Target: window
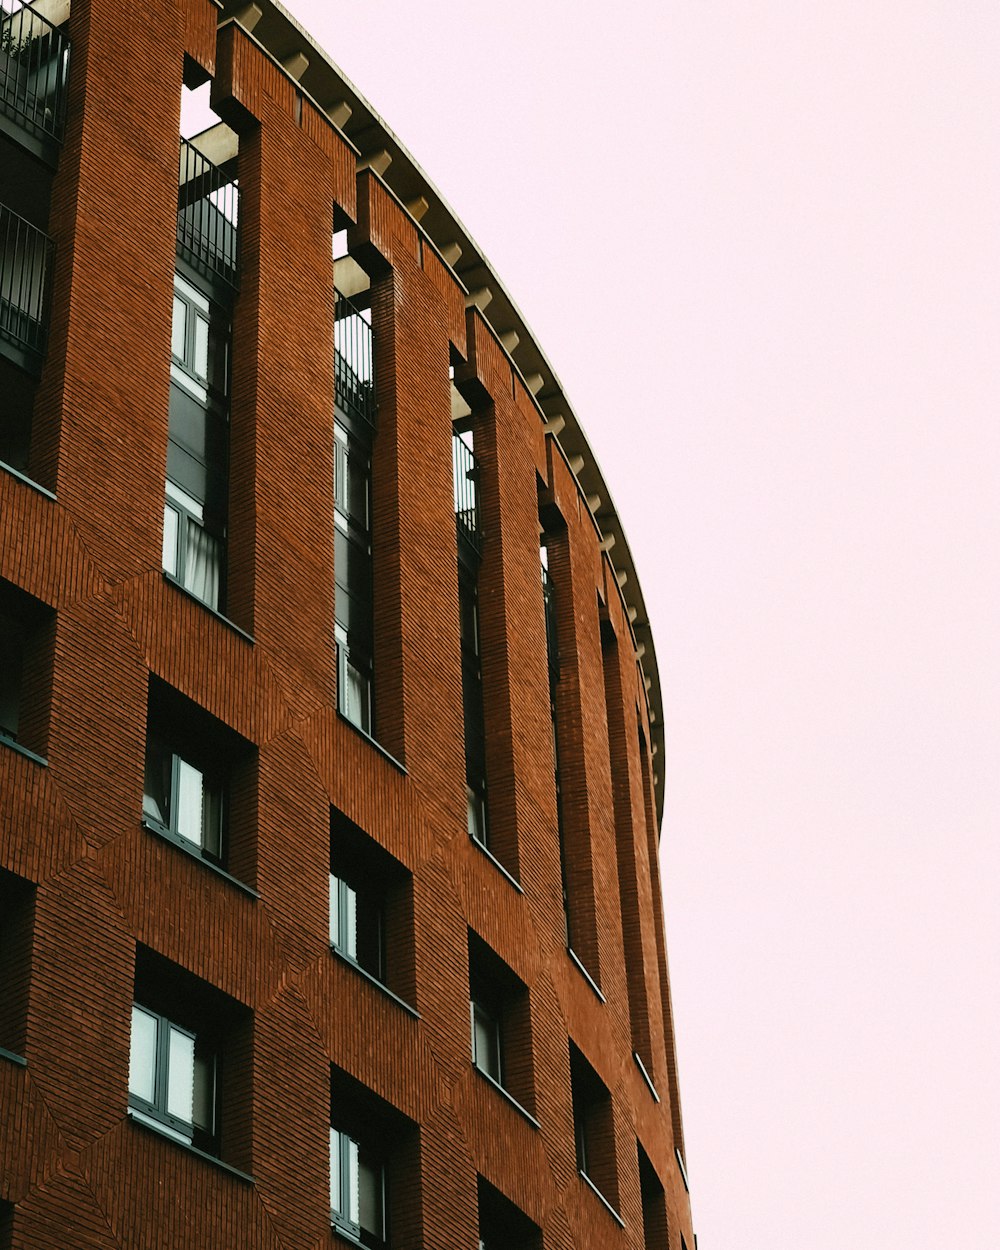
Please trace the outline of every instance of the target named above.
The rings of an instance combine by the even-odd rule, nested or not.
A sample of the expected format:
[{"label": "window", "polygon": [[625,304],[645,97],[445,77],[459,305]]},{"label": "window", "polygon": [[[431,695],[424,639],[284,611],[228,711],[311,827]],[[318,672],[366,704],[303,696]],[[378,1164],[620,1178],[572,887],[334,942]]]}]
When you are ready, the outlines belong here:
[{"label": "window", "polygon": [[25,1051],[28,1011],[35,890],[33,883],[0,868],[0,1050],[8,1055],[23,1056]]},{"label": "window", "polygon": [[229,996],[144,946],[136,949],[128,1089],[128,1113],[130,1118],[179,1142],[215,1156],[238,1168],[248,1166],[250,1158],[250,1125],[243,1111],[250,1097],[252,1013]]},{"label": "window", "polygon": [[504,1084],[501,1061],[502,1046],[501,1031],[501,1020],[497,1006],[483,1001],[488,995],[481,989],[473,992],[477,996],[472,998],[470,1002],[472,1025],[472,1056],[474,1065],[499,1084]]},{"label": "window", "polygon": [[216,1144],[216,1056],[195,1033],[169,1020],[166,1016],[135,1003],[132,1009],[132,1022],[129,1075],[129,1108],[132,1115],[179,1139],[214,1153]]},{"label": "window", "polygon": [[381,901],[376,890],[355,889],[348,882],[330,873],[330,944],[340,953],[357,964],[378,980],[385,980],[384,926]]},{"label": "window", "polygon": [[520,979],[475,933],[469,931],[469,962],[471,1059],[476,1069],[501,1088],[516,1105],[531,1118],[534,1102],[531,1054],[531,1029],[528,989]]},{"label": "window", "polygon": [[379,1154],[339,1129],[330,1128],[331,1219],[335,1226],[343,1229],[365,1246],[382,1247],[387,1245],[385,1177],[385,1167]]},{"label": "window", "polygon": [[4,609],[3,603],[0,599],[0,647],[4,656],[4,663],[0,668],[0,735],[16,742],[18,735],[25,632],[22,621]]},{"label": "window", "polygon": [[255,877],[252,830],[255,750],[252,745],[205,710],[153,676],[149,685],[142,819],[146,828],[250,885]]},{"label": "window", "polygon": [[617,1206],[618,1192],[613,1110],[608,1089],[593,1068],[575,1045],[570,1042],[570,1068],[577,1165],[579,1172],[601,1195],[613,1209]]},{"label": "window", "polygon": [[486,790],[486,757],[482,674],[480,657],[478,592],[476,578],[460,563],[459,568],[459,595],[462,665],[462,681],[465,745],[468,830],[470,837],[484,846],[488,845]]},{"label": "window", "polygon": [[412,878],[408,870],[369,835],[339,811],[331,811],[329,942],[336,954],[385,986],[408,1006],[413,1000],[415,980],[412,933]]},{"label": "window", "polygon": [[225,544],[228,485],[229,346],[230,332],[227,313],[178,273],[175,277],[172,327],[170,412],[163,542],[163,570],[213,610],[221,610],[225,597]]},{"label": "window", "polygon": [[647,1250],[669,1250],[668,1225],[664,1189],[647,1154],[638,1140],[636,1144],[639,1170],[643,1227],[643,1243]]},{"label": "window", "polygon": [[378,1250],[387,1250],[397,1232],[402,1235],[419,1204],[415,1188],[419,1181],[419,1131],[412,1121],[341,1068],[331,1067],[330,1155],[330,1213],[332,1228],[341,1238]]},{"label": "window", "polygon": [[154,739],[147,744],[143,806],[144,820],[157,824],[159,831],[183,841],[199,851],[205,858],[221,863],[223,854],[224,789],[221,778],[207,773]]},{"label": "window", "polygon": [[18,744],[33,753],[43,751],[47,700],[45,696],[52,644],[52,611],[14,585],[0,580],[0,741]]},{"label": "window", "polygon": [[479,1250],[541,1250],[541,1232],[537,1225],[531,1220],[510,1200],[482,1176],[477,1176],[477,1187],[479,1236]]},{"label": "window", "polygon": [[336,589],[335,626],[338,678],[338,708],[344,716],[365,733],[373,734],[373,602],[370,506],[371,476],[371,441],[357,435],[338,420],[335,424],[335,571]]}]

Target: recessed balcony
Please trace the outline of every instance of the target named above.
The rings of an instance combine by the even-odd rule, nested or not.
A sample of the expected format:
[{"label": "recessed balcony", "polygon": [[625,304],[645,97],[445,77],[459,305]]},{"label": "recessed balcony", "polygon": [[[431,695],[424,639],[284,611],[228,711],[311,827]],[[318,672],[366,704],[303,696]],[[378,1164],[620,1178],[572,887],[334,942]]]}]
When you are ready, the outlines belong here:
[{"label": "recessed balcony", "polygon": [[69,37],[49,17],[62,18],[68,15],[69,5],[65,0],[39,0],[31,5],[5,0],[0,5],[0,131],[49,165],[55,166],[65,125],[70,46]]},{"label": "recessed balcony", "polygon": [[373,338],[370,309],[364,308],[338,290],[335,303],[335,380],[336,402],[348,418],[360,422],[363,430],[374,433],[376,423]]},{"label": "recessed balcony", "polygon": [[180,138],[178,187],[177,254],[210,283],[221,282],[232,290],[238,289],[239,255],[239,193],[235,175],[235,161],[228,161],[220,166],[213,163],[198,147],[200,137],[195,141]]},{"label": "recessed balcony", "polygon": [[47,334],[50,277],[54,245],[47,235],[7,206],[0,203],[0,353],[34,376],[40,374]]},{"label": "recessed balcony", "polygon": [[477,459],[466,440],[471,436],[455,433],[453,439],[454,502],[459,555],[466,563],[477,564],[481,553],[481,533],[479,499],[479,468]]}]

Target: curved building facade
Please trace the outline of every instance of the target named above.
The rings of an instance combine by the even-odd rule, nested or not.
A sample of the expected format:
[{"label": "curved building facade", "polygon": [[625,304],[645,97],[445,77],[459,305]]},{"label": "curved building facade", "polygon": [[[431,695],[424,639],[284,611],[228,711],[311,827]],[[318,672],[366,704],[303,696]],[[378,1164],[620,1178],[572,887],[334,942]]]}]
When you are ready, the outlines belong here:
[{"label": "curved building facade", "polygon": [[[609,492],[562,386],[499,278],[410,155],[329,58],[278,4],[161,0],[139,7],[111,0],[2,0],[0,53],[0,1249],[371,1247],[375,1250],[693,1250],[657,861],[662,735],[655,653],[636,572]],[[209,102],[206,128],[181,138],[182,101]]]}]

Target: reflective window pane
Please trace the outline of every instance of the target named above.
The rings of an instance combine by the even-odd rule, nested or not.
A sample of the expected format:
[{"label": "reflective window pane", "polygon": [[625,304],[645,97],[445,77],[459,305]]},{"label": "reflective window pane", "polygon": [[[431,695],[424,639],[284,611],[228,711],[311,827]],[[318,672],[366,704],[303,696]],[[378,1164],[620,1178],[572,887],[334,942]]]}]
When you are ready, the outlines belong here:
[{"label": "reflective window pane", "polygon": [[194,1037],[170,1025],[169,1029],[167,1091],[166,1109],[169,1114],[189,1124],[193,1123],[194,1097]]},{"label": "reflective window pane", "polygon": [[195,323],[194,359],[193,363],[194,371],[199,378],[207,379],[208,373],[208,358],[209,328],[208,321],[200,316],[196,316]]},{"label": "reflective window pane", "polygon": [[496,1020],[478,1004],[473,1004],[473,1056],[476,1066],[499,1082],[500,1079],[499,1031]]},{"label": "reflective window pane", "polygon": [[330,873],[330,887],[329,940],[331,945],[340,946],[341,942],[340,931],[340,908],[339,904],[340,882],[336,876]]},{"label": "reflective window pane", "polygon": [[177,576],[178,564],[179,513],[167,503],[164,509],[164,518],[162,560],[163,569],[172,576]]},{"label": "reflective window pane", "polygon": [[215,1104],[215,1059],[213,1055],[200,1054],[196,1046],[194,1062],[192,1124],[210,1134],[214,1134]]},{"label": "reflective window pane", "polygon": [[202,772],[179,757],[175,757],[175,765],[177,777],[177,795],[176,832],[198,846],[203,845],[203,811],[204,781]]},{"label": "reflective window pane", "polygon": [[342,1213],[341,1157],[341,1135],[338,1130],[330,1128],[330,1201],[331,1211]]},{"label": "reflective window pane", "polygon": [[342,891],[343,914],[342,919],[342,942],[346,953],[352,958],[357,959],[357,896],[355,891],[346,885]]},{"label": "reflective window pane", "polygon": [[359,1200],[358,1221],[361,1228],[381,1239],[384,1235],[383,1204],[382,1197],[382,1168],[370,1155],[367,1151],[360,1151],[358,1160],[359,1182]]},{"label": "reflective window pane", "polygon": [[185,347],[187,316],[187,307],[184,302],[175,295],[173,301],[173,313],[171,347],[172,356],[182,361],[185,353]]},{"label": "reflective window pane", "polygon": [[143,805],[143,814],[165,826],[169,826],[172,765],[172,755],[155,742],[150,742],[147,746],[145,765]]},{"label": "reflective window pane", "polygon": [[348,1205],[344,1213],[351,1222],[359,1223],[360,1196],[359,1189],[359,1150],[358,1143],[349,1138],[345,1138],[347,1154],[347,1176],[348,1192],[346,1196]]},{"label": "reflective window pane", "polygon": [[155,1102],[155,1074],[158,1018],[133,1004],[130,1055],[129,1080],[129,1092],[150,1103]]}]

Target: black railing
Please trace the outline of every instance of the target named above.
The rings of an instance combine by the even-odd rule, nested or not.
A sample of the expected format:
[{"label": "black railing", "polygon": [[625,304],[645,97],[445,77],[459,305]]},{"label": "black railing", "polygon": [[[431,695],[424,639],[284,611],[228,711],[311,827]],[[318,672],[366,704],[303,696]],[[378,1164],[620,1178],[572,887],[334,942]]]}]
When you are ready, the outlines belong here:
[{"label": "black railing", "polygon": [[559,674],[559,659],[555,591],[555,587],[551,576],[547,568],[543,565],[541,569],[547,652],[550,680],[558,680]]},{"label": "black railing", "polygon": [[64,131],[70,43],[67,36],[28,5],[20,5],[13,13],[5,3],[0,9],[0,110],[13,118],[35,136],[60,141]]},{"label": "black railing", "polygon": [[39,361],[45,349],[48,315],[49,282],[53,245],[48,236],[7,207],[0,203],[0,336]]},{"label": "black railing", "polygon": [[354,417],[372,432],[375,428],[376,420],[373,337],[369,310],[359,308],[349,297],[335,292],[335,379],[336,401],[349,417]]},{"label": "black railing", "polygon": [[238,286],[238,226],[239,192],[234,177],[225,168],[216,166],[189,141],[182,138],[180,142],[177,229],[177,244],[180,255],[199,272],[210,278],[219,278],[233,288]]},{"label": "black railing", "polygon": [[458,433],[453,435],[454,503],[460,555],[463,543],[467,544],[477,559],[481,552],[481,532],[479,510],[479,467],[475,455]]}]

